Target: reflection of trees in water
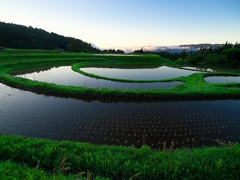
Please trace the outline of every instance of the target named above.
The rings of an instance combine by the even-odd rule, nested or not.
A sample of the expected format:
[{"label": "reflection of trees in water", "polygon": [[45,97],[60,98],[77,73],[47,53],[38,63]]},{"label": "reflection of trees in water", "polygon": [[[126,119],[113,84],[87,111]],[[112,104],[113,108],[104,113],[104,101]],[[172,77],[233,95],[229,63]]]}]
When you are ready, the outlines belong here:
[{"label": "reflection of trees in water", "polygon": [[197,67],[196,69],[197,71],[210,72],[214,72],[214,70],[209,68]]},{"label": "reflection of trees in water", "polygon": [[208,72],[214,72],[214,70],[210,68],[204,67],[183,67],[183,69],[195,71]]}]

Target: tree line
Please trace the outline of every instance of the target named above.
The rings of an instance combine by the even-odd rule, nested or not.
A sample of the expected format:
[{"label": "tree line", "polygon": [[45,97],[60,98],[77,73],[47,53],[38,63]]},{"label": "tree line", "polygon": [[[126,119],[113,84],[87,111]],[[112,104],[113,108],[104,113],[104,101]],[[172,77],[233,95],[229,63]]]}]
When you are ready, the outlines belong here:
[{"label": "tree line", "polygon": [[226,43],[220,46],[216,47],[212,46],[208,47],[202,47],[197,51],[191,51],[187,52],[184,48],[181,53],[172,53],[164,51],[159,52],[143,51],[143,49],[139,50],[135,50],[134,53],[143,54],[156,54],[173,61],[179,64],[185,65],[208,66],[222,66],[229,67],[240,68],[240,44],[237,42],[234,44],[227,42]]},{"label": "tree line", "polygon": [[217,66],[236,67],[240,67],[240,45],[237,41],[235,44],[233,44],[226,42],[224,45],[214,49],[214,48],[211,47],[207,48],[200,48],[200,49],[197,54],[193,55],[194,54],[187,54],[183,60],[187,61],[192,64],[195,65],[201,64],[204,65],[204,64],[209,65]]}]

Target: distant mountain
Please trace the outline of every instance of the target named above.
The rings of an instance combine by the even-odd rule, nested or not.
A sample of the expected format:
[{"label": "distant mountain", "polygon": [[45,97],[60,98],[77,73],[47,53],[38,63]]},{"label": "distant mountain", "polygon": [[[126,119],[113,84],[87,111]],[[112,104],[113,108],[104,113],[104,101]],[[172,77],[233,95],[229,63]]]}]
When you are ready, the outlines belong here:
[{"label": "distant mountain", "polygon": [[213,47],[211,48],[215,49],[219,47],[225,45],[223,44],[216,44],[205,43],[201,44],[193,44],[179,45],[179,47],[187,48],[200,49],[202,46],[202,48],[206,48]]},{"label": "distant mountain", "polygon": [[184,50],[182,49],[185,49],[186,52],[191,52],[189,51],[196,52],[200,49],[193,49],[185,48],[187,49],[184,48],[165,48],[163,49],[161,48],[154,51],[155,52],[163,52],[176,53],[180,53]]},{"label": "distant mountain", "polygon": [[155,50],[154,52],[162,52],[177,53],[181,53],[183,50],[184,48],[186,52],[191,52],[189,51],[196,52],[200,49],[198,48],[183,47],[177,46],[170,46],[168,47],[161,47]]},{"label": "distant mountain", "polygon": [[76,38],[62,36],[52,32],[50,33],[42,29],[34,28],[30,26],[28,27],[26,26],[9,23],[1,22],[0,20],[0,46],[11,48],[24,49],[37,49],[52,50],[58,48],[63,48],[61,49],[77,52],[100,52],[102,51],[94,47],[89,43],[83,41],[79,39],[74,39]]},{"label": "distant mountain", "polygon": [[163,52],[161,51],[165,52],[176,53],[181,53],[184,48],[186,52],[188,52],[192,51],[193,53],[199,51],[199,50],[202,46],[202,48],[206,48],[213,47],[211,48],[215,49],[225,44],[213,44],[205,43],[203,44],[189,44],[176,46],[172,46],[160,47],[153,52]]},{"label": "distant mountain", "polygon": [[[181,53],[184,48],[185,47],[175,46],[154,46],[149,45],[145,46],[132,47],[126,48],[118,48],[124,50],[126,53],[133,52],[133,51],[143,49],[143,51],[160,52],[165,51],[163,52],[177,53]],[[187,51],[188,52],[192,49],[190,49],[188,47],[184,49]],[[197,51],[200,49],[193,49],[191,50],[193,51]]]}]

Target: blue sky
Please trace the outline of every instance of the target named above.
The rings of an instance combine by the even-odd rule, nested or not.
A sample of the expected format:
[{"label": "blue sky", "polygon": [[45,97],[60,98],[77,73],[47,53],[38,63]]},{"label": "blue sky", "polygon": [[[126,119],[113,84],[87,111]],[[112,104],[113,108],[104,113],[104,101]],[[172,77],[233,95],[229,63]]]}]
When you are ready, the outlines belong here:
[{"label": "blue sky", "polygon": [[233,43],[240,42],[240,0],[69,0],[21,0],[0,0],[0,21],[7,22],[40,28],[50,32],[54,32],[66,36],[75,37],[94,44],[101,48],[125,48],[147,46],[165,46],[196,43],[223,43],[227,41]]}]

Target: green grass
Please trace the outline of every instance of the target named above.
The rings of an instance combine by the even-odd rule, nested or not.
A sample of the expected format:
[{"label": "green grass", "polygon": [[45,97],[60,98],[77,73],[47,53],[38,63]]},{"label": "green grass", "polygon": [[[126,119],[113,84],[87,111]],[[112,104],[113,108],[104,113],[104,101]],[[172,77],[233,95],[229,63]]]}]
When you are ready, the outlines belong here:
[{"label": "green grass", "polygon": [[[85,171],[78,173],[74,175],[70,174],[64,175],[61,171],[66,171],[63,169],[57,173],[53,173],[45,172],[45,171],[38,168],[38,164],[36,167],[31,168],[26,165],[24,165],[20,163],[16,163],[9,160],[5,161],[0,161],[0,178],[4,180],[22,180],[20,179],[29,180],[39,180],[37,179],[46,180],[75,180],[73,179],[82,180],[89,180],[93,177],[89,171],[85,172]],[[109,180],[109,178],[105,178],[97,176],[93,178],[96,180]],[[81,174],[83,175],[78,175]],[[83,176],[85,175],[86,177]]]},{"label": "green grass", "polygon": [[[90,172],[92,177],[114,179],[130,179],[137,175],[137,179],[201,179],[239,179],[240,173],[240,145],[237,143],[233,144],[223,143],[223,147],[196,148],[190,149],[186,148],[174,150],[170,147],[160,151],[152,150],[147,146],[142,146],[139,150],[133,147],[101,146],[93,145],[86,143],[77,143],[66,141],[53,141],[41,139],[25,138],[18,136],[9,136],[1,135],[0,140],[1,145],[0,152],[0,179],[10,179],[14,176],[20,179],[35,179],[39,177],[43,179],[73,179],[81,172]],[[82,176],[87,178],[87,174]]]}]

